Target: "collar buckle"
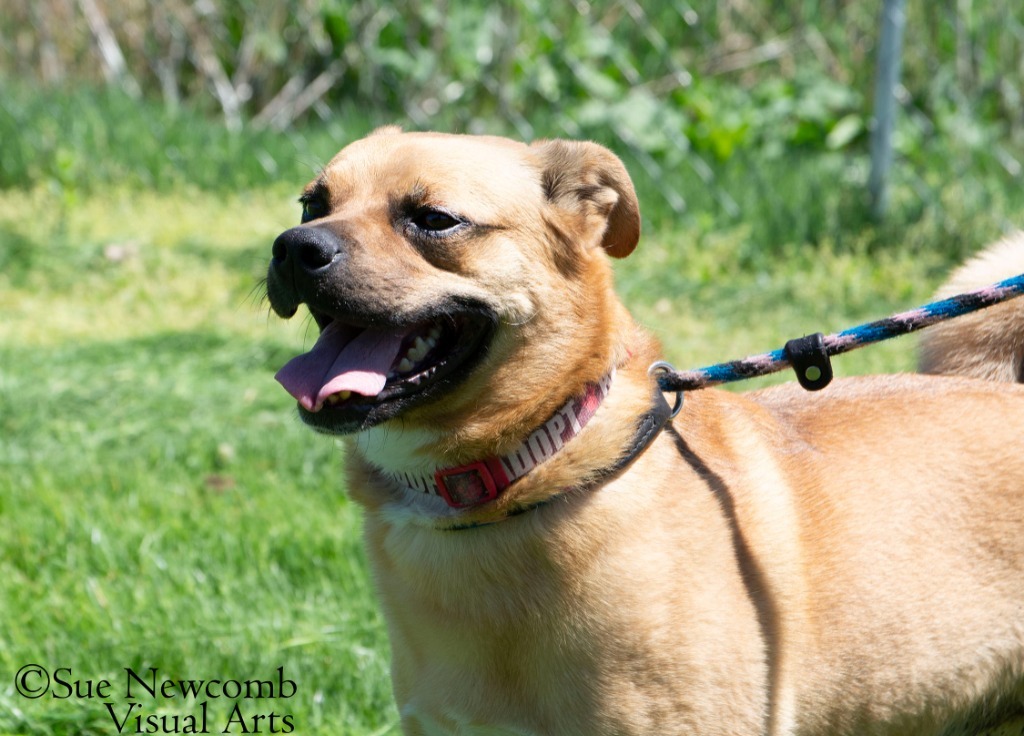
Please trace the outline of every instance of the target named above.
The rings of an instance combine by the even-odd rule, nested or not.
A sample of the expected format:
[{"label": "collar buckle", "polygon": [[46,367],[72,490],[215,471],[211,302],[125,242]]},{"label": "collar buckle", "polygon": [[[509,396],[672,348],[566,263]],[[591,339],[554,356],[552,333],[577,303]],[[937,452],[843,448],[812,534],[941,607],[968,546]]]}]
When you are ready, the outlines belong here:
[{"label": "collar buckle", "polygon": [[493,500],[499,496],[499,487],[496,479],[485,461],[478,461],[466,465],[436,470],[434,478],[440,496],[453,508],[464,508],[476,506]]}]

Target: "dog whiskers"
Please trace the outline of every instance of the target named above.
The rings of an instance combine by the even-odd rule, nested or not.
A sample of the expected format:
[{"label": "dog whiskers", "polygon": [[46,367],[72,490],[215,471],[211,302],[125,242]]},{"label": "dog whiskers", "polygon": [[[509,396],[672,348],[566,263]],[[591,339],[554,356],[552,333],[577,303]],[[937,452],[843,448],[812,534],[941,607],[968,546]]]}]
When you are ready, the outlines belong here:
[{"label": "dog whiskers", "polygon": [[267,278],[263,277],[254,284],[249,291],[246,297],[246,303],[257,307],[263,304],[267,304],[269,309],[269,298],[267,288]]}]

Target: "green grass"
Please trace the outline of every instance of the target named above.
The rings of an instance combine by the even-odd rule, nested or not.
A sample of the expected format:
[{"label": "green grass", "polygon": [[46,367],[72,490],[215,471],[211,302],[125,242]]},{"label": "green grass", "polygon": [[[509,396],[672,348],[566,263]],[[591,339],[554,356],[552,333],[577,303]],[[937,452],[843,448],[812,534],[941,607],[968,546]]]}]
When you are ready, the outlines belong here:
[{"label": "green grass", "polygon": [[[33,182],[48,182],[56,206],[79,195],[124,185],[140,190],[168,191],[187,186],[207,191],[237,191],[279,180],[298,182],[311,176],[325,161],[332,138],[358,137],[374,127],[371,121],[352,114],[312,130],[231,132],[201,116],[189,105],[172,112],[159,105],[137,100],[110,88],[76,85],[49,90],[44,95],[23,80],[0,74],[4,94],[0,100],[0,136],[6,143],[0,150],[0,188],[21,187]],[[391,121],[382,116],[377,124]]]},{"label": "green grass", "polygon": [[[110,734],[114,728],[100,700],[22,699],[9,690],[14,672],[28,663],[71,668],[75,678],[124,682],[126,667],[176,678],[267,679],[282,665],[299,692],[288,701],[256,701],[254,713],[292,713],[301,733],[386,733],[395,719],[387,682],[386,644],[365,571],[357,515],[343,495],[337,447],[299,426],[288,399],[272,380],[273,373],[306,339],[304,326],[271,320],[252,295],[265,261],[270,237],[294,217],[292,197],[260,194],[231,201],[184,197],[105,198],[82,202],[58,228],[49,221],[43,197],[8,193],[0,202],[0,221],[29,244],[32,267],[8,270],[0,280],[3,320],[0,330],[0,655],[0,732],[35,734]],[[196,703],[146,699],[141,704],[183,714],[196,713]],[[211,704],[211,720],[228,716],[222,700]],[[110,260],[112,244],[129,254],[121,260]]]},{"label": "green grass", "polygon": [[[31,184],[0,190],[0,733],[46,736],[116,732],[100,698],[23,698],[12,690],[13,674],[28,663],[71,669],[74,680],[112,680],[120,697],[128,668],[176,679],[272,679],[279,666],[298,687],[292,699],[240,701],[251,714],[290,714],[300,734],[397,734],[387,674],[387,641],[371,589],[360,541],[359,514],[343,493],[340,454],[335,444],[299,426],[290,400],[271,378],[275,370],[312,338],[307,321],[280,322],[261,303],[258,290],[273,236],[298,219],[294,198],[306,173],[241,188],[233,177],[217,187],[215,175],[243,149],[197,150],[185,178],[149,189],[137,175],[147,160],[110,149],[108,141],[96,151],[116,158],[92,178],[65,181],[44,166]],[[874,227],[859,215],[856,183],[862,160],[794,154],[782,159],[738,161],[717,171],[715,179],[741,203],[741,215],[726,217],[693,183],[688,215],[672,218],[652,193],[658,183],[637,177],[648,216],[645,236],[634,256],[616,265],[619,290],[638,318],[663,338],[667,357],[683,369],[781,346],[786,339],[816,330],[830,331],[924,302],[952,264],[1006,227],[1020,210],[1020,188],[997,172],[970,168],[962,156],[935,156],[897,181],[892,224]],[[837,359],[838,375],[912,369],[913,340],[904,340]],[[197,714],[196,700],[141,698],[146,713]],[[233,703],[219,698],[210,704],[211,730],[226,719]],[[319,143],[314,158],[325,161],[334,147]],[[136,171],[117,185],[116,171]]]}]

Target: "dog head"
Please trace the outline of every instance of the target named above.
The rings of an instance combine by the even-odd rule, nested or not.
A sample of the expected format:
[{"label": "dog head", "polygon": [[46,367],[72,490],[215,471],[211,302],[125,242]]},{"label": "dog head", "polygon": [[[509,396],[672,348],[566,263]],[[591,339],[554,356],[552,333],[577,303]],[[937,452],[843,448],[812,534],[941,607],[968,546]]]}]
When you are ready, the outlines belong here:
[{"label": "dog head", "polygon": [[546,417],[564,398],[605,374],[615,360],[614,309],[622,309],[611,295],[611,278],[606,256],[626,257],[639,240],[640,221],[636,196],[625,168],[610,151],[591,143],[548,141],[528,145],[498,138],[407,133],[388,127],[344,148],[302,193],[302,224],[281,234],[274,243],[267,285],[270,304],[278,315],[290,318],[305,303],[322,332],[312,350],[290,362],[277,377],[298,402],[301,419],[322,432],[348,434],[400,417],[404,426],[425,426],[444,433],[497,422],[506,430]]}]

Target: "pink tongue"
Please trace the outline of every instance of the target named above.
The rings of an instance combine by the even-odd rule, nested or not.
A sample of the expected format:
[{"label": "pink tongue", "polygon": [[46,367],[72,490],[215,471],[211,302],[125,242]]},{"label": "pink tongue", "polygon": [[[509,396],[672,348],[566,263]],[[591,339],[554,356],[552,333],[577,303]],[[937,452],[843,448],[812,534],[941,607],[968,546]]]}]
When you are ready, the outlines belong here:
[{"label": "pink tongue", "polygon": [[333,322],[324,329],[313,348],[308,352],[289,361],[274,377],[307,411],[320,411],[327,397],[340,391],[349,391],[366,396],[376,396],[385,387],[386,375],[398,354],[404,334],[367,328],[362,330]]}]

